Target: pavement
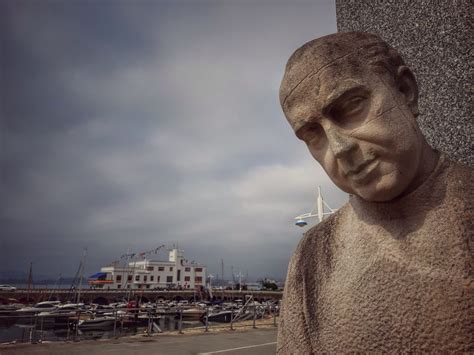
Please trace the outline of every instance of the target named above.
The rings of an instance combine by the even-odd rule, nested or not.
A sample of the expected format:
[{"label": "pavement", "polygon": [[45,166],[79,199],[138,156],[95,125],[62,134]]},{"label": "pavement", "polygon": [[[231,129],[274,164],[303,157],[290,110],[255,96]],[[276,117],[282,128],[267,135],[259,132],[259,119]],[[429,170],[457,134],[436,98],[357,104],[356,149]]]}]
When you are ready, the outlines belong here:
[{"label": "pavement", "polygon": [[120,339],[73,342],[63,342],[53,343],[4,345],[0,347],[0,355],[15,354],[27,355],[32,354],[85,354],[89,355],[98,354],[135,354],[144,355],[148,354],[165,355],[209,355],[214,354],[231,355],[252,354],[259,355],[276,354],[276,340],[277,328],[272,328],[251,328],[213,332],[189,334],[162,334],[152,337],[124,337]]}]

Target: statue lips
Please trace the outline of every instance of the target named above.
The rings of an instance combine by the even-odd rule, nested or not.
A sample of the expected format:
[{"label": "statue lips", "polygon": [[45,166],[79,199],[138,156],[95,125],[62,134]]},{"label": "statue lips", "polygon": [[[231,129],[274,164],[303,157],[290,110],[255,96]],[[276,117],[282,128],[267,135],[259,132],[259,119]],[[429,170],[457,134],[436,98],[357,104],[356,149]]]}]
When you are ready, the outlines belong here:
[{"label": "statue lips", "polygon": [[358,165],[355,169],[351,169],[347,174],[348,177],[357,184],[360,185],[367,182],[370,178],[372,173],[378,165],[378,159],[373,158],[364,161],[364,162]]}]

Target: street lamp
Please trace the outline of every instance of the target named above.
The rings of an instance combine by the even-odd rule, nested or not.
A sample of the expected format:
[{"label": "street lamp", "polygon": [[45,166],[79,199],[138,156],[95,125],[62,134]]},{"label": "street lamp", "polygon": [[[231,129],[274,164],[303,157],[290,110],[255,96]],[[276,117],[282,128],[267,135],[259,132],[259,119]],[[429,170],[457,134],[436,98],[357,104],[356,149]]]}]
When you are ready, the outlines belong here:
[{"label": "street lamp", "polygon": [[208,276],[209,282],[209,289],[212,289],[212,280],[215,276],[213,274],[209,274]]},{"label": "street lamp", "polygon": [[239,292],[243,291],[242,290],[242,276],[243,276],[240,270],[239,272],[236,276],[240,277],[239,278]]},{"label": "street lamp", "polygon": [[[314,217],[318,217],[320,223],[325,215],[329,215],[337,211],[337,209],[332,209],[324,200],[321,193],[321,188],[322,187],[318,186],[318,195],[315,208],[310,212],[299,215],[294,218],[296,220],[295,225],[300,227],[304,227],[308,224],[305,219]],[[328,212],[324,212],[324,205],[330,211]]]},{"label": "street lamp", "polygon": [[213,274],[209,274],[207,277],[209,280],[209,284],[208,282],[209,288],[208,286],[209,295],[211,300],[213,299],[212,288],[212,280],[215,276]]}]

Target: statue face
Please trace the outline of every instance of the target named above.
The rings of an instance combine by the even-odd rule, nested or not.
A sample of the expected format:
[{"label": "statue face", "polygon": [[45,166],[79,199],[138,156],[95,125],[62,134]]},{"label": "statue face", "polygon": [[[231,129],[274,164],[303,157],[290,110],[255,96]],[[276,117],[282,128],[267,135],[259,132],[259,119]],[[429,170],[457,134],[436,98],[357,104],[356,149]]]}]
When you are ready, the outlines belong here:
[{"label": "statue face", "polygon": [[418,173],[423,141],[420,131],[406,97],[397,87],[395,82],[386,74],[378,74],[369,68],[363,69],[353,67],[347,63],[338,63],[326,67],[316,75],[307,77],[289,96],[284,107],[285,113],[297,136],[306,143],[312,155],[322,166],[335,184],[345,192],[357,195],[368,201],[387,201],[395,198],[408,189]]}]

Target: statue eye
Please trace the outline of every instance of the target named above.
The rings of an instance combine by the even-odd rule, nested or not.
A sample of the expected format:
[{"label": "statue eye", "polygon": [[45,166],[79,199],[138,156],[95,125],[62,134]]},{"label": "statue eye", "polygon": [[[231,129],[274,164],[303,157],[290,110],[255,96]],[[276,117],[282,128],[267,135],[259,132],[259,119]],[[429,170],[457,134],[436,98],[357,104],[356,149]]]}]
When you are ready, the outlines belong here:
[{"label": "statue eye", "polygon": [[323,131],[322,127],[317,123],[312,123],[312,124],[305,127],[299,136],[299,138],[308,144],[316,142],[322,137],[324,132]]},{"label": "statue eye", "polygon": [[349,118],[358,114],[364,109],[364,104],[367,97],[361,96],[355,96],[345,100],[331,110],[331,114],[333,118],[337,121],[342,121],[346,118]]},{"label": "statue eye", "polygon": [[363,103],[365,101],[365,97],[358,96],[348,100],[341,105],[342,106],[340,111],[345,115],[351,115],[357,113],[362,109]]}]

